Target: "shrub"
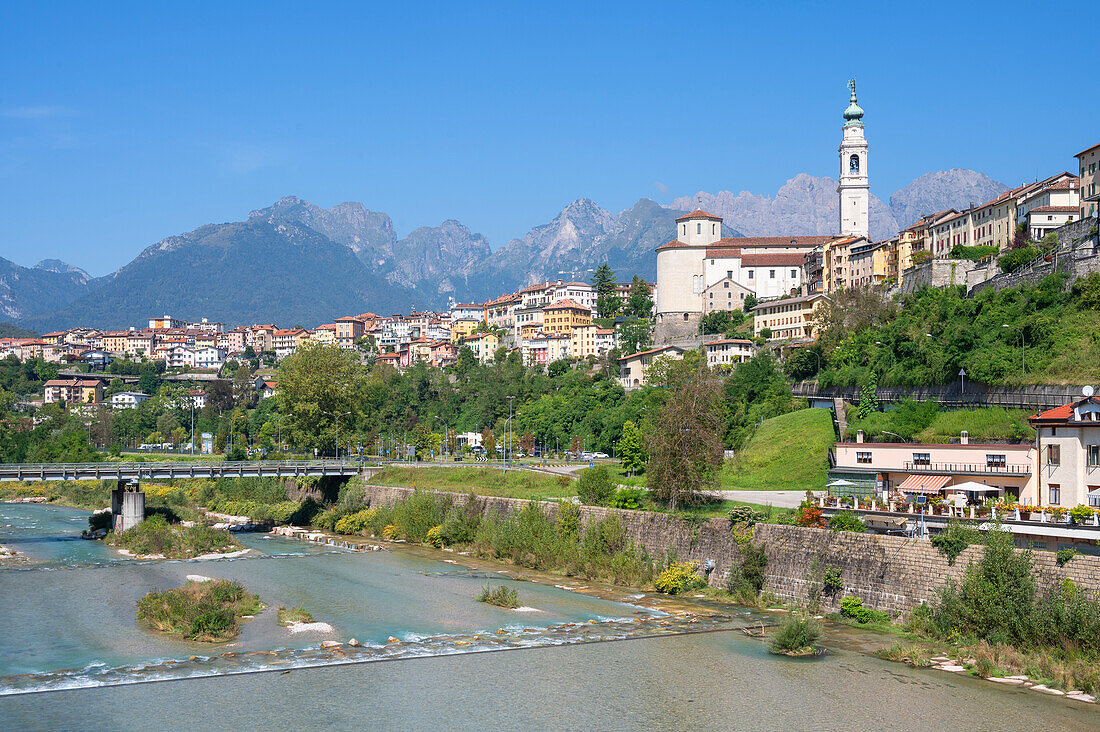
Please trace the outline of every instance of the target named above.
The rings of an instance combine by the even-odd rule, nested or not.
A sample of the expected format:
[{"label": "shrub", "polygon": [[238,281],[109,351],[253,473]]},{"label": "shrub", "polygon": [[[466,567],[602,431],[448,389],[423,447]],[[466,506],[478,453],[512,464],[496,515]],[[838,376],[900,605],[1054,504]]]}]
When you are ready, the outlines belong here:
[{"label": "shrub", "polygon": [[125,532],[109,534],[107,541],[110,545],[122,548],[139,555],[162,555],[167,558],[184,559],[215,552],[224,552],[237,548],[228,532],[199,525],[185,528],[170,525],[162,515],[154,515]]},{"label": "shrub", "polygon": [[809,501],[805,501],[801,504],[796,516],[796,525],[806,527],[825,528],[826,523],[823,517],[821,509]]},{"label": "shrub", "polygon": [[113,514],[109,509],[107,510],[91,514],[88,518],[89,528],[92,530],[102,529],[109,530],[113,527]]},{"label": "shrub", "polygon": [[943,532],[930,538],[931,543],[947,557],[949,565],[954,565],[956,559],[968,546],[978,540],[978,534],[974,529],[958,520],[952,519]]},{"label": "shrub", "polygon": [[476,599],[481,602],[509,609],[514,609],[519,607],[518,592],[503,585],[499,585],[494,588],[487,583]]},{"label": "shrub", "polygon": [[763,521],[765,517],[763,513],[754,509],[750,506],[744,505],[737,505],[730,509],[728,516],[731,524],[744,524],[751,527],[756,523]]},{"label": "shrub", "polygon": [[1072,519],[1078,523],[1084,523],[1094,515],[1095,511],[1092,507],[1084,505],[1080,505],[1069,509],[1069,514]]},{"label": "shrub", "polygon": [[1072,548],[1067,548],[1056,551],[1056,561],[1059,566],[1064,566],[1075,557],[1078,556],[1078,552]]},{"label": "shrub", "polygon": [[840,606],[840,614],[844,617],[850,618],[861,624],[878,623],[884,623],[889,622],[889,615],[884,612],[864,607],[861,599],[854,596],[848,596],[842,599]]},{"label": "shrub", "polygon": [[647,491],[639,488],[620,488],[614,494],[610,503],[611,507],[615,508],[636,510],[642,506]]},{"label": "shrub", "polygon": [[363,533],[369,526],[375,512],[370,509],[365,509],[357,512],[348,514],[337,520],[332,528],[335,533],[346,535],[358,535]]},{"label": "shrub", "polygon": [[739,574],[738,592],[750,592],[754,595],[759,595],[765,583],[765,577],[764,573],[767,563],[767,558],[764,545],[750,542],[739,545],[742,558]]},{"label": "shrub", "polygon": [[431,528],[427,533],[425,540],[430,546],[440,547],[444,546],[444,539],[442,533],[442,525]]},{"label": "shrub", "polygon": [[605,467],[600,466],[583,471],[577,481],[576,487],[579,498],[585,505],[607,505],[616,490]]},{"label": "shrub", "polygon": [[698,562],[673,562],[668,568],[659,574],[655,582],[655,586],[657,590],[666,594],[675,595],[706,586],[706,580],[697,574]]},{"label": "shrub", "polygon": [[835,531],[847,531],[861,533],[865,531],[866,527],[863,521],[851,511],[840,511],[833,516],[828,520],[827,527]]},{"label": "shrub", "polygon": [[246,591],[239,583],[226,580],[216,580],[202,583],[190,582],[181,587],[162,592],[153,591],[138,601],[137,617],[163,632],[196,641],[217,642],[229,640],[237,635],[239,619],[243,616],[256,614],[262,607],[259,597]]},{"label": "shrub", "polygon": [[280,606],[278,610],[278,623],[283,626],[288,626],[295,623],[311,623],[315,621],[310,613],[304,609],[297,606],[289,610]]},{"label": "shrub", "polygon": [[822,627],[820,623],[811,619],[793,616],[788,616],[771,636],[769,643],[769,650],[773,653],[805,652],[813,649],[814,645],[821,637]]}]

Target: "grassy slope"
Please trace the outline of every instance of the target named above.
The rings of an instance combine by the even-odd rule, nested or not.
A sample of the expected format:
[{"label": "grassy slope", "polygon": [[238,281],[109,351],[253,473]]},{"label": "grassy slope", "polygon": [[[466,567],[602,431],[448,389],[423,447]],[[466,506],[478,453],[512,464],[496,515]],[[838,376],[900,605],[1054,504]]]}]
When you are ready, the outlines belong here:
[{"label": "grassy slope", "polygon": [[510,470],[506,473],[497,468],[487,467],[410,467],[388,466],[371,480],[372,483],[458,492],[474,492],[481,495],[530,498],[569,497],[576,495],[576,489],[571,485],[561,487],[558,477],[525,470]]},{"label": "grassy slope", "polygon": [[834,442],[831,412],[825,409],[804,409],[764,421],[736,458],[723,469],[720,478],[720,488],[730,490],[820,490],[826,485],[828,465],[827,454]]},{"label": "grassy slope", "polygon": [[[1028,411],[1008,409],[998,407],[938,412],[930,426],[912,436],[913,442],[946,443],[953,437],[957,438],[963,430],[968,431],[971,440],[980,441],[991,439],[1034,439],[1034,431],[1027,423]],[[899,432],[890,412],[876,412],[863,419],[854,417],[854,410],[850,408],[848,412],[848,430],[853,436],[856,430],[861,429],[869,436],[880,434],[883,430]]]}]

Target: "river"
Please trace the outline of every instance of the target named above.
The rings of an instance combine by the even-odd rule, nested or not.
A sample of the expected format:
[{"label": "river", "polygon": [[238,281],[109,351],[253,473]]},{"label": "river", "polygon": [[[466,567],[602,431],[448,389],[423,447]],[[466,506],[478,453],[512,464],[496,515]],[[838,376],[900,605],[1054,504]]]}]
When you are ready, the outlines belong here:
[{"label": "river", "polygon": [[[492,729],[597,727],[603,729],[773,728],[860,729],[904,726],[1097,729],[1097,707],[937,671],[910,669],[866,654],[885,640],[845,628],[829,628],[826,657],[798,661],[770,656],[762,643],[735,630],[767,615],[700,603],[698,618],[664,614],[628,591],[602,598],[566,589],[583,583],[562,579],[559,586],[512,579],[484,565],[464,566],[422,551],[347,552],[256,534],[239,537],[258,555],[231,560],[145,561],[123,559],[101,543],[68,539],[86,523],[86,512],[56,506],[0,504],[0,542],[24,552],[36,564],[0,571],[0,729],[53,729],[89,726],[119,729],[163,728],[368,727]],[[165,638],[136,625],[135,601],[147,592],[183,584],[188,573],[239,580],[272,607],[244,625],[236,642],[215,646]],[[333,634],[291,634],[276,622],[274,607],[297,605],[336,628]],[[489,580],[510,585],[533,612],[502,610],[472,600]],[[321,651],[320,640],[353,638],[364,646]]]}]

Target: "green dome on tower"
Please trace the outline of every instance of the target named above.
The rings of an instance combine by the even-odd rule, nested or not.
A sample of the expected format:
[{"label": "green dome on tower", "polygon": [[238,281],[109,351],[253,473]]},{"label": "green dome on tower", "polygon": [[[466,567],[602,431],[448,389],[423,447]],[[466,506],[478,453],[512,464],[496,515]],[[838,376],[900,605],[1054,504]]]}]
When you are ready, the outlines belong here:
[{"label": "green dome on tower", "polygon": [[855,80],[851,79],[848,84],[850,91],[850,104],[844,112],[844,117],[846,121],[846,125],[862,124],[861,119],[864,113],[857,103],[857,97],[855,89]]}]

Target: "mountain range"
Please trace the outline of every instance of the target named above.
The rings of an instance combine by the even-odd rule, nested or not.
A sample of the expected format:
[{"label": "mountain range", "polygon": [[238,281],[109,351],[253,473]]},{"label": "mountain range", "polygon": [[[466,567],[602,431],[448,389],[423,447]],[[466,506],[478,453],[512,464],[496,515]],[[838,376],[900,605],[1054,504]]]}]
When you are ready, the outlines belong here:
[{"label": "mountain range", "polygon": [[[677,199],[668,207],[643,197],[627,210],[612,214],[585,197],[572,202],[550,221],[493,251],[487,238],[452,219],[399,236],[389,216],[352,201],[325,209],[291,195],[236,222],[209,224],[153,244],[116,272],[97,278],[59,260],[45,260],[28,269],[0,257],[0,318],[40,332],[83,324],[105,329],[142,325],[150,316],[166,314],[190,320],[205,316],[231,325],[264,322],[310,327],[342,315],[367,311],[385,313],[445,307],[447,300],[480,301],[546,279],[589,279],[591,270],[607,261],[622,280],[637,274],[652,281],[655,276],[655,248],[674,236],[676,216],[699,207],[724,217],[723,236],[829,234],[835,231],[837,200],[834,180],[799,174],[782,186],[774,198],[743,192],[702,193]],[[871,232],[874,238],[887,238],[924,213],[991,199],[1008,188],[975,171],[953,170],[925,174],[890,197],[890,206],[871,196]]]}]

